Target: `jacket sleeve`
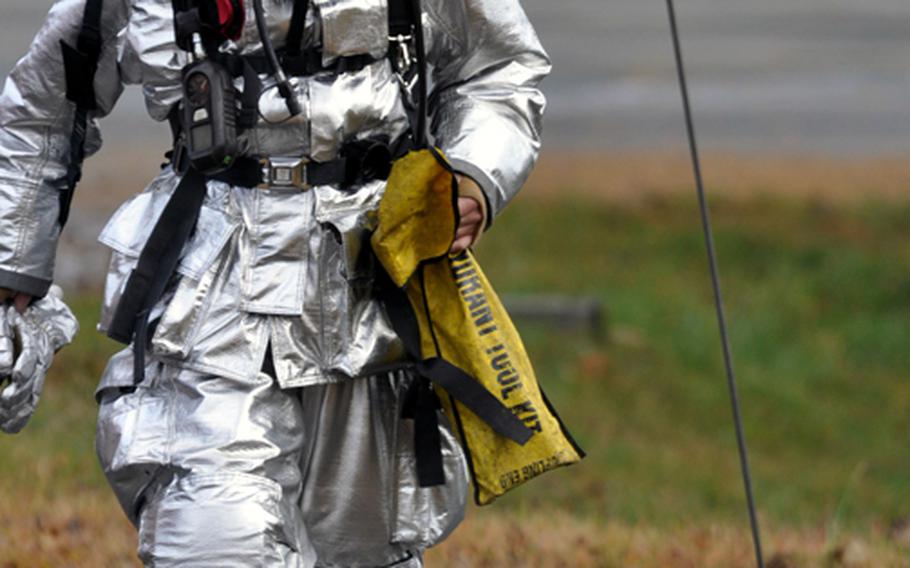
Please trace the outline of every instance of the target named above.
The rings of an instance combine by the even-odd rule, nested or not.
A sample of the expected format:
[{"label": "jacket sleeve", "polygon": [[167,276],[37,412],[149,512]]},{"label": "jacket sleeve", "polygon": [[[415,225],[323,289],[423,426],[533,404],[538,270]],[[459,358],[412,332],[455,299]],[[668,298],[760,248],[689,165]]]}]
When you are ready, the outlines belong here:
[{"label": "jacket sleeve", "polygon": [[433,73],[433,93],[431,99],[431,131],[436,145],[442,149],[458,171],[472,177],[481,187],[487,200],[489,220],[496,216],[518,191],[529,175],[539,155],[542,117],[546,100],[537,85],[550,72],[550,62],[518,0],[426,0],[427,54]]},{"label": "jacket sleeve", "polygon": [[[51,283],[57,242],[59,235],[60,192],[65,188],[65,177],[69,160],[69,142],[74,123],[75,105],[67,99],[61,40],[74,47],[81,27],[86,0],[58,0],[51,9],[44,24],[24,57],[14,66],[0,94],[0,286],[37,296],[45,295]],[[101,31],[103,44],[95,85],[98,109],[90,113],[86,146],[87,156],[97,151],[101,142],[95,119],[108,114],[123,89],[117,63],[117,35],[125,24],[127,10],[124,0],[104,0]]]}]

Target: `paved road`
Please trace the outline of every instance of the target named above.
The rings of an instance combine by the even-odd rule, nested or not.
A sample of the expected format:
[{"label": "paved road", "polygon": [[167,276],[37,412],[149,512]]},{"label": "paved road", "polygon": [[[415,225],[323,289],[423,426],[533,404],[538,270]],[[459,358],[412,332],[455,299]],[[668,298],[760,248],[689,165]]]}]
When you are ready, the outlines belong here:
[{"label": "paved road", "polygon": [[[680,0],[677,5],[702,144],[716,149],[857,153],[902,152],[910,149],[910,4],[906,0]],[[548,133],[557,146],[631,147],[644,148],[677,144],[681,123],[664,2],[660,0],[572,0],[562,3],[528,0],[527,7],[554,59],[555,71],[546,87],[552,101]]]},{"label": "paved road", "polygon": [[[730,150],[787,150],[857,154],[910,151],[910,3],[902,0],[681,0],[678,7],[702,142],[706,148]],[[551,148],[646,148],[675,146],[679,142],[681,121],[663,1],[659,0],[523,0],[526,7],[555,63],[554,73],[544,86],[550,100],[546,141]],[[5,72],[28,45],[51,0],[5,0],[0,7],[0,25],[5,37],[0,50],[0,70]],[[108,139],[120,148],[152,141],[157,145],[167,142],[163,128],[139,142],[134,135],[135,127],[145,124],[141,101],[135,89],[128,94],[106,127]]]}]

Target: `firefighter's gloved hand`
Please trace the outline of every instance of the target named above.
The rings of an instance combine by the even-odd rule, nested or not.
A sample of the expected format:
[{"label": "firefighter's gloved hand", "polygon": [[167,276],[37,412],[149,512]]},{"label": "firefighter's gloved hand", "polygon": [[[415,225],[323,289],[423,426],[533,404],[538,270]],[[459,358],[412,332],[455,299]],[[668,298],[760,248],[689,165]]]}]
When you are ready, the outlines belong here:
[{"label": "firefighter's gloved hand", "polygon": [[0,430],[9,433],[16,433],[22,430],[34,412],[41,394],[46,374],[56,351],[72,341],[78,329],[78,321],[62,300],[62,292],[59,287],[53,285],[47,296],[31,305],[21,315],[13,305],[3,305],[0,309]]}]

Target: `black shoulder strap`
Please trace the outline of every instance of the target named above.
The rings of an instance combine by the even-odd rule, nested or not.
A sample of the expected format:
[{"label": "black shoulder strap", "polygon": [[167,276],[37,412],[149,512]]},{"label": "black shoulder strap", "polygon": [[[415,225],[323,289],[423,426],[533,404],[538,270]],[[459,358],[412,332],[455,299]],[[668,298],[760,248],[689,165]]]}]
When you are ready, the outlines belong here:
[{"label": "black shoulder strap", "polygon": [[133,343],[134,353],[134,380],[137,385],[144,380],[145,352],[149,337],[150,323],[149,319],[150,311],[161,297],[179,262],[182,250],[193,231],[206,194],[206,178],[196,170],[190,168],[174,190],[152,231],[128,280],[107,333],[109,337],[126,344]]},{"label": "black shoulder strap", "polygon": [[292,56],[297,55],[301,52],[307,14],[310,2],[310,0],[296,0],[294,6],[286,41],[285,48],[285,53]]},{"label": "black shoulder strap", "polygon": [[103,0],[87,0],[83,16],[83,20],[81,29],[77,39],[77,49],[81,52],[90,55],[96,60],[100,55],[102,41],[101,32],[101,22],[103,7]]},{"label": "black shoulder strap", "polygon": [[424,148],[428,146],[427,127],[428,101],[428,83],[424,33],[423,33],[421,0],[411,0],[415,45],[416,43],[418,74],[418,108],[417,123],[415,127],[415,143],[417,148]]},{"label": "black shoulder strap", "polygon": [[87,0],[85,6],[82,25],[74,48],[61,39],[67,88],[66,93],[67,99],[75,103],[79,109],[94,110],[96,106],[96,100],[94,88],[94,78],[100,56],[102,43],[101,32],[101,19],[103,0]]},{"label": "black shoulder strap", "polygon": [[417,22],[410,0],[388,0],[389,32],[390,36],[394,37],[399,35],[406,36],[410,35],[412,28]]},{"label": "black shoulder strap", "polygon": [[60,204],[59,221],[61,228],[67,223],[73,195],[82,174],[82,166],[85,156],[85,144],[88,122],[88,113],[97,109],[97,103],[94,82],[102,47],[101,24],[103,0],[86,0],[81,28],[74,48],[61,39],[61,45],[66,83],[66,97],[76,105],[73,128],[70,139],[69,161],[63,187],[60,192]]},{"label": "black shoulder strap", "polygon": [[218,36],[217,30],[212,27],[212,22],[218,22],[218,14],[214,2],[208,3],[200,3],[193,0],[172,0],[174,19],[174,27],[176,44],[182,51],[193,52],[194,48],[193,41],[193,36],[199,33],[203,48],[210,57],[217,52],[217,48],[221,41]]},{"label": "black shoulder strap", "polygon": [[[390,49],[389,54],[405,95],[406,106],[416,149],[427,147],[428,80],[421,4],[420,0],[388,0],[388,18]],[[415,47],[416,57],[411,57],[409,50],[411,44]],[[391,44],[398,47],[397,53],[392,49]],[[413,70],[416,62],[416,74]]]}]

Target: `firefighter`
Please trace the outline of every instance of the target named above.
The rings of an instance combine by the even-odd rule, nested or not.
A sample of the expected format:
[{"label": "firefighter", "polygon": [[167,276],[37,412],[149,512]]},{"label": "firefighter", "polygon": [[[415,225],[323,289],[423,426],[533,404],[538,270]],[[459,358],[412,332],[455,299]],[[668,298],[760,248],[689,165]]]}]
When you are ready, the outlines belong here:
[{"label": "firefighter", "polygon": [[[0,297],[7,302],[4,336],[44,329],[43,362],[75,333],[71,317],[51,288],[56,247],[83,158],[100,148],[97,120],[110,113],[125,85],[141,84],[151,119],[171,122],[175,145],[159,175],[115,212],[98,239],[112,251],[99,329],[130,345],[111,359],[96,390],[99,412],[96,446],[101,465],[128,518],[138,527],[140,559],[149,566],[421,566],[423,550],[446,537],[463,518],[468,475],[465,457],[442,414],[439,423],[445,484],[425,487],[416,481],[413,423],[401,414],[416,376],[374,290],[377,265],[368,245],[391,162],[405,154],[426,131],[457,173],[459,220],[450,250],[455,254],[471,246],[524,183],[538,156],[544,99],[537,86],[549,70],[549,61],[517,0],[57,0],[26,56],[13,68],[0,97]],[[33,408],[47,364],[28,366],[31,379],[10,383],[29,390],[31,405],[0,404],[0,421],[16,414],[16,430]],[[32,351],[18,349],[7,366],[0,347],[0,374]]]}]

